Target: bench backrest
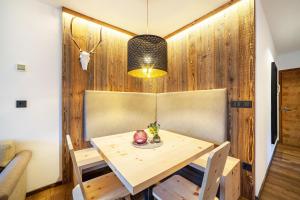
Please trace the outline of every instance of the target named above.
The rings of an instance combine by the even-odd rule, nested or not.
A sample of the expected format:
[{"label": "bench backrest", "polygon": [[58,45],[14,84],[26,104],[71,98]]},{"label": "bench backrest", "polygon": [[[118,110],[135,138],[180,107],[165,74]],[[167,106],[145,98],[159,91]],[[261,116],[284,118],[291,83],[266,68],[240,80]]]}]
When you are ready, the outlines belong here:
[{"label": "bench backrest", "polygon": [[85,94],[84,112],[85,110],[84,118],[85,140],[90,140],[90,138],[99,137],[114,134],[132,131],[147,128],[148,125],[156,120],[156,94],[152,93],[119,92],[101,91],[86,91]]},{"label": "bench backrest", "polygon": [[203,90],[180,92],[161,93],[157,94],[153,93],[114,92],[100,91],[86,91],[85,96],[84,111],[85,109],[84,120],[85,139],[90,141],[90,138],[97,137],[137,130],[142,129],[146,129],[149,124],[157,120],[160,124],[162,129],[172,131],[196,138],[212,142],[216,144],[220,144],[227,140],[227,94],[226,89],[215,89],[211,90]]},{"label": "bench backrest", "polygon": [[214,89],[212,90],[204,90],[180,92],[162,93],[157,95],[157,119],[161,126],[161,129],[172,131],[196,138],[219,144],[224,143],[227,139],[227,94],[226,89]]}]

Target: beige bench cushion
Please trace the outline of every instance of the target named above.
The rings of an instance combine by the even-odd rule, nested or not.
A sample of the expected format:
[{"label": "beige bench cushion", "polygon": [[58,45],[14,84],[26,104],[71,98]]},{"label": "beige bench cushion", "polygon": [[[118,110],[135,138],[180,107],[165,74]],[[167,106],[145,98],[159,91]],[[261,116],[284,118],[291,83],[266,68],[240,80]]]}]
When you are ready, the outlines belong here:
[{"label": "beige bench cushion", "polygon": [[144,129],[152,122],[156,121],[156,94],[146,93],[122,92],[98,91],[86,91],[85,94],[85,137],[86,140],[90,140],[92,138],[104,136],[131,131],[135,130]]},{"label": "beige bench cushion", "polygon": [[20,200],[25,199],[26,194],[26,178],[23,177],[28,164],[31,158],[31,152],[26,150],[18,153],[15,156],[8,164],[5,168],[0,175],[0,199],[8,199],[10,200],[15,199]]},{"label": "beige bench cushion", "polygon": [[150,93],[117,92],[103,91],[85,91],[85,101],[84,105],[85,109],[84,119],[85,123],[85,140],[92,138],[131,131],[140,129],[144,129],[152,122],[157,120],[160,124],[162,129],[172,131],[196,138],[219,144],[223,143],[227,138],[227,94],[226,89],[215,89],[211,90],[203,90],[180,92],[174,92],[156,94]]},{"label": "beige bench cushion", "polygon": [[157,95],[157,119],[161,126],[161,129],[172,131],[196,138],[215,143],[216,144],[221,144],[226,141],[227,137],[227,94],[226,89],[214,89],[212,90],[204,90],[180,92],[162,93]]},{"label": "beige bench cushion", "polygon": [[5,167],[15,156],[16,152],[15,143],[13,141],[9,140],[5,141],[0,141],[0,167]]}]

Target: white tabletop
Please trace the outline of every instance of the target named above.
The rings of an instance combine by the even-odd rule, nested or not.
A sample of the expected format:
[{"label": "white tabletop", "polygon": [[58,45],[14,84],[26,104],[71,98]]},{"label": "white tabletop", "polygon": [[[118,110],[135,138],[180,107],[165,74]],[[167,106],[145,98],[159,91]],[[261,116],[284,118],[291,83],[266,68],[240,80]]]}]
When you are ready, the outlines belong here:
[{"label": "white tabletop", "polygon": [[147,188],[172,174],[182,168],[209,151],[213,149],[213,144],[208,142],[167,131],[161,130],[160,129],[159,134],[163,142],[163,146],[153,149],[143,149],[137,148],[132,145],[133,137],[134,132],[125,133],[101,137],[91,139],[92,144],[100,153],[109,166],[118,177],[128,190],[133,195]]}]

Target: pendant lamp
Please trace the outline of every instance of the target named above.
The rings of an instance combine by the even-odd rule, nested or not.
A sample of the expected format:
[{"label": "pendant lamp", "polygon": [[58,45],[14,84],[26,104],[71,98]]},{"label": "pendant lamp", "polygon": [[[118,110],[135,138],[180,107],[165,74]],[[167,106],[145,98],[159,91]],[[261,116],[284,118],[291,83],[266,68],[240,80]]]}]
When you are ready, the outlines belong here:
[{"label": "pendant lamp", "polygon": [[158,36],[154,35],[148,34],[148,0],[147,1],[147,34],[138,35],[132,38],[128,42],[128,64],[127,68],[128,74],[134,77],[143,78],[152,78],[161,77],[167,74],[167,44],[166,40]]}]

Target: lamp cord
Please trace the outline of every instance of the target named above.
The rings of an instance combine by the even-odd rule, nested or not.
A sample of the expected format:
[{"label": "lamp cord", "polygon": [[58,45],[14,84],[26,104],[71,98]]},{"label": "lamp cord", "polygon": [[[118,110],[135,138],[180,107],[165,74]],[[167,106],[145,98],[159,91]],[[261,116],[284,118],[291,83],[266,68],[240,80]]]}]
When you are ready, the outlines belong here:
[{"label": "lamp cord", "polygon": [[148,28],[149,22],[149,9],[148,0],[147,1],[147,35],[149,30]]}]

